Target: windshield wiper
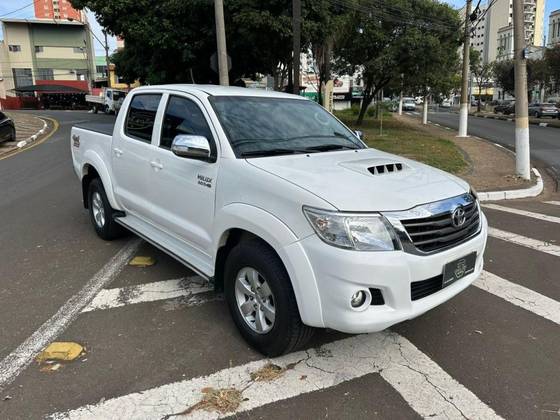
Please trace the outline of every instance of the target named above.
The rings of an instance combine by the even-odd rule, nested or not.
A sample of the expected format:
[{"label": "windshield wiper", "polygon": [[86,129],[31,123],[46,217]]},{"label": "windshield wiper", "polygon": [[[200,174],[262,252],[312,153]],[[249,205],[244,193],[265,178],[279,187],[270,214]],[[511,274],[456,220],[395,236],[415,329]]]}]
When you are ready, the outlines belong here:
[{"label": "windshield wiper", "polygon": [[326,144],[322,145],[313,146],[306,148],[306,150],[311,151],[328,151],[344,149],[348,149],[352,150],[356,149],[356,148],[345,145],[335,144]]},{"label": "windshield wiper", "polygon": [[296,149],[278,148],[273,149],[248,151],[240,153],[240,157],[255,157],[279,155],[286,154],[307,153],[307,150]]}]

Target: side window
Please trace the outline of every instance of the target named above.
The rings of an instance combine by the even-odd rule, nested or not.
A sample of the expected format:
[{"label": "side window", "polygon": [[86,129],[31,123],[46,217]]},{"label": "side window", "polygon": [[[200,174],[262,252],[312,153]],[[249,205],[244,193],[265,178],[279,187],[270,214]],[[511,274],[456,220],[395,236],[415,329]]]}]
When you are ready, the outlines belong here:
[{"label": "side window", "polygon": [[192,101],[182,97],[174,96],[170,96],[166,111],[163,119],[160,147],[170,149],[173,140],[177,135],[182,134],[199,135],[207,138],[211,146],[213,153],[215,147],[210,129],[202,112],[198,106]]},{"label": "side window", "polygon": [[161,97],[161,94],[138,94],[133,97],[129,107],[124,130],[127,136],[149,143],[151,140],[156,114]]}]

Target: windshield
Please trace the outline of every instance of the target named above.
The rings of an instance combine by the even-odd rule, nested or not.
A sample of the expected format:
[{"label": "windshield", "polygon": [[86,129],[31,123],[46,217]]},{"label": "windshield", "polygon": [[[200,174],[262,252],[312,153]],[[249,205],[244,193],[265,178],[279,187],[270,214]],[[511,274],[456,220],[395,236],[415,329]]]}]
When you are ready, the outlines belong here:
[{"label": "windshield", "polygon": [[213,107],[225,131],[231,145],[237,157],[255,157],[286,154],[321,152],[351,149],[361,149],[365,147],[357,137],[321,106],[307,100],[240,96],[219,96],[210,98]]}]

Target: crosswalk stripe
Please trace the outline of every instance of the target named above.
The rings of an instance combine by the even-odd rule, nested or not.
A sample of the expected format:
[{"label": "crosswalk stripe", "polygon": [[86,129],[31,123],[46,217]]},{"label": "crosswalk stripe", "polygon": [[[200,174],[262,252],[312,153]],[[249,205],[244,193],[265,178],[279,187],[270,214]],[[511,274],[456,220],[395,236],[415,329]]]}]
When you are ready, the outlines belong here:
[{"label": "crosswalk stripe", "polygon": [[546,201],[543,203],[547,204],[560,206],[560,201]]},{"label": "crosswalk stripe", "polygon": [[120,307],[132,304],[157,301],[181,297],[186,297],[206,292],[213,290],[204,279],[198,276],[194,276],[175,279],[167,280],[119,288],[103,289],[99,293],[82,312],[87,312]]},{"label": "crosswalk stripe", "polygon": [[560,217],[557,217],[539,213],[528,211],[518,209],[499,205],[495,204],[483,204],[482,207],[494,210],[501,211],[533,218],[543,221],[551,222],[556,223],[560,223]]},{"label": "crosswalk stripe", "polygon": [[[250,410],[264,405],[335,386],[341,383],[373,373],[379,373],[421,417],[499,419],[498,415],[475,395],[454,379],[432,360],[405,338],[395,333],[385,332],[356,336],[327,344],[318,349],[297,352],[274,359],[256,361],[219,371],[210,375],[164,385],[145,391],[114,398],[66,412],[56,413],[50,416],[51,420],[66,419],[112,419],[117,412],[120,418],[142,419],[155,418],[174,418],[169,415],[181,413],[201,400],[205,388],[234,388],[242,392],[242,400],[236,411],[225,414],[198,410],[189,411],[189,418],[215,419]],[[271,362],[286,370],[275,380],[256,382],[251,379],[251,373]]]},{"label": "crosswalk stripe", "polygon": [[484,270],[482,274],[473,284],[477,287],[503,299],[515,305],[560,325],[560,303],[539,293],[507,280]]},{"label": "crosswalk stripe", "polygon": [[552,255],[560,257],[560,246],[553,244],[549,242],[538,240],[498,229],[489,226],[488,231],[489,236],[519,245],[542,252]]}]

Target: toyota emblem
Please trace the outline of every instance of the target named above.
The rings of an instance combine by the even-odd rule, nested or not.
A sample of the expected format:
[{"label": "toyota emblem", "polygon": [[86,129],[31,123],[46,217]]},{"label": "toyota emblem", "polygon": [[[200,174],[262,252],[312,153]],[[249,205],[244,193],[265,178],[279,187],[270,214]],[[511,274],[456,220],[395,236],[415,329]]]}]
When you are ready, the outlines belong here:
[{"label": "toyota emblem", "polygon": [[457,207],[453,212],[451,217],[452,219],[452,223],[455,228],[459,228],[463,226],[466,220],[465,211],[463,207]]}]

